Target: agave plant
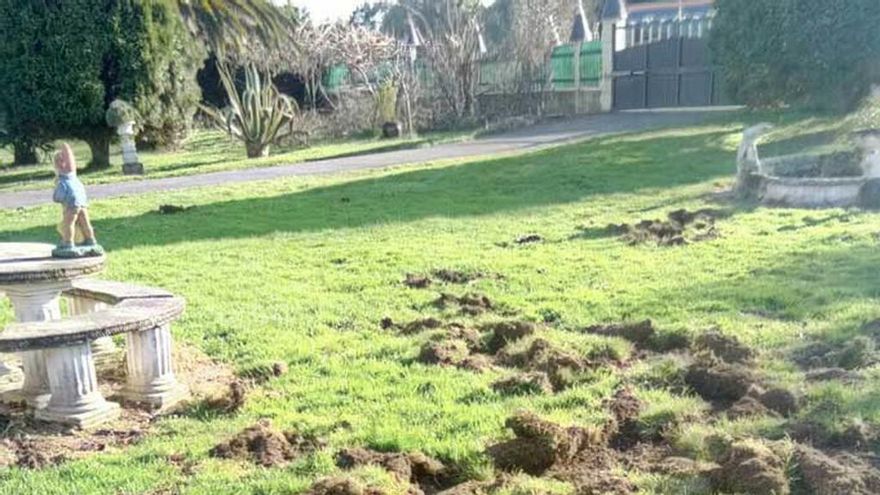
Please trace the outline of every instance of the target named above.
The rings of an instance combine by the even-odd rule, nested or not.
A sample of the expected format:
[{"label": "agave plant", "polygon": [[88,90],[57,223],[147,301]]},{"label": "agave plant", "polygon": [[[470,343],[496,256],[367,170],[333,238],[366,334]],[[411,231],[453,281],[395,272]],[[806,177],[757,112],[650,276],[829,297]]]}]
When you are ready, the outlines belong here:
[{"label": "agave plant", "polygon": [[245,85],[240,93],[228,67],[224,64],[218,64],[221,81],[230,102],[229,106],[224,109],[202,107],[206,114],[219,126],[231,136],[244,142],[248,158],[266,157],[272,144],[295,133],[294,124],[298,109],[296,102],[278,91],[268,74],[262,73],[252,64],[245,67]]}]

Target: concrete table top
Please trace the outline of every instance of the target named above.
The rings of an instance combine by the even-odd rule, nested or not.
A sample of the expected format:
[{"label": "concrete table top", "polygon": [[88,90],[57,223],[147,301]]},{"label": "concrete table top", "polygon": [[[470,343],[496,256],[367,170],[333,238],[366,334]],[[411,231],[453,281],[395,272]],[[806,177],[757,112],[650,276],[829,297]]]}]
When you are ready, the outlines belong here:
[{"label": "concrete table top", "polygon": [[45,282],[62,282],[72,280],[99,272],[106,266],[106,256],[101,256],[71,259],[52,258],[51,253],[55,246],[42,243],[0,243],[0,286],[18,285]]}]

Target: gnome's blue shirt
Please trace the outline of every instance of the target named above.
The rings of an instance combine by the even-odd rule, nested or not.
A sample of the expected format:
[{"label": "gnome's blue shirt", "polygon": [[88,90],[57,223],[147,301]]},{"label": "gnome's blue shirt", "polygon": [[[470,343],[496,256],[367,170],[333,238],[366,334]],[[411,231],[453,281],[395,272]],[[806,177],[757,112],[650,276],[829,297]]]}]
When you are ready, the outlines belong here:
[{"label": "gnome's blue shirt", "polygon": [[59,175],[59,179],[53,194],[53,201],[62,204],[68,208],[83,208],[87,207],[88,202],[85,188],[81,181],[74,175],[70,174]]}]

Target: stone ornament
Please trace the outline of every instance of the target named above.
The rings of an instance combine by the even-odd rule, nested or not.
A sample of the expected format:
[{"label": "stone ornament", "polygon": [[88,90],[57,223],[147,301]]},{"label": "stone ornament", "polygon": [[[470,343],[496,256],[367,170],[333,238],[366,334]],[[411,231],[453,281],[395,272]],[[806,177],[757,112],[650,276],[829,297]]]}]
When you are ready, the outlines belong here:
[{"label": "stone ornament", "polygon": [[120,143],[123,157],[123,175],[144,175],[144,165],[140,163],[134,138],[135,134],[135,124],[138,117],[137,111],[126,101],[116,99],[110,105],[105,116],[107,124],[115,130],[120,139]]},{"label": "stone ornament", "polygon": [[737,153],[737,176],[736,189],[737,195],[741,197],[748,196],[752,188],[753,176],[761,174],[762,170],[760,159],[758,154],[757,145],[760,139],[774,127],[770,124],[766,123],[762,123],[748,128],[743,132],[743,138]]},{"label": "stone ornament", "polygon": [[54,159],[56,177],[53,201],[62,205],[62,219],[58,229],[62,239],[52,253],[53,257],[60,258],[77,258],[103,255],[104,249],[97,243],[88,212],[88,200],[84,185],[77,177],[77,163],[73,152],[69,144],[64,143]]}]

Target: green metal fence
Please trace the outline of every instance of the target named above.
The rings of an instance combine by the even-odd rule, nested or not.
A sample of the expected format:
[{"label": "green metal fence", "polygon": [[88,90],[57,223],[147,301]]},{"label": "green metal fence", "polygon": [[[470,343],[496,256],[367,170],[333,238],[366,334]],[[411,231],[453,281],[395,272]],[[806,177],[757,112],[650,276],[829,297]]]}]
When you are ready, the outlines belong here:
[{"label": "green metal fence", "polygon": [[[588,87],[598,87],[602,76],[602,47],[601,40],[576,44],[562,45],[554,48],[545,69],[531,76],[536,79],[530,83],[536,89],[565,90]],[[480,61],[479,76],[479,88],[482,93],[503,93],[522,90],[521,71],[516,61],[492,59]],[[325,75],[324,85],[328,92],[332,93],[351,83],[349,72],[345,66],[335,66]],[[416,63],[423,88],[432,88],[432,74],[425,62],[420,60]],[[545,87],[549,79],[550,87]]]}]

